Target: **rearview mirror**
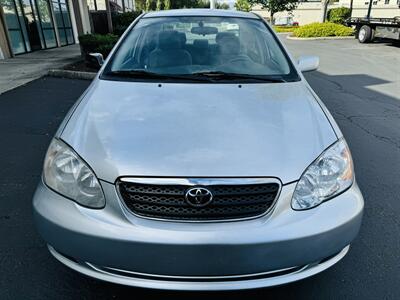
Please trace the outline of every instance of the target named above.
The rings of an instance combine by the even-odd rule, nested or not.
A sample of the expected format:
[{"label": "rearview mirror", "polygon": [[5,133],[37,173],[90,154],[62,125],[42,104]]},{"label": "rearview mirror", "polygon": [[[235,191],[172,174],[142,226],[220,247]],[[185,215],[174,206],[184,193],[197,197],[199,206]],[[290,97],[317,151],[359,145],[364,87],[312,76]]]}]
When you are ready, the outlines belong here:
[{"label": "rearview mirror", "polygon": [[301,72],[305,72],[317,70],[319,65],[319,57],[317,56],[300,56],[297,63],[298,67]]},{"label": "rearview mirror", "polygon": [[216,27],[202,26],[197,26],[199,27],[194,27],[191,29],[191,33],[199,35],[207,35],[216,34],[218,33],[218,29]]},{"label": "rearview mirror", "polygon": [[96,62],[99,68],[100,67],[103,65],[104,61],[103,55],[100,53],[89,53],[89,56],[93,58]]}]

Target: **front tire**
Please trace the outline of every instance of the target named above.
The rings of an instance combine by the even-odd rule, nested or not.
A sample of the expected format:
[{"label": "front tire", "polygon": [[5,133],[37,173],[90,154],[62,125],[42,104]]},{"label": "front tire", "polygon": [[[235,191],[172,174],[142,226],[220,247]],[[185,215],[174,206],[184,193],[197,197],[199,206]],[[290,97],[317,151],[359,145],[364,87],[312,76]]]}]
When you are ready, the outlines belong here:
[{"label": "front tire", "polygon": [[372,41],[374,35],[374,31],[370,26],[364,25],[359,29],[357,36],[359,42],[362,43],[368,43]]}]

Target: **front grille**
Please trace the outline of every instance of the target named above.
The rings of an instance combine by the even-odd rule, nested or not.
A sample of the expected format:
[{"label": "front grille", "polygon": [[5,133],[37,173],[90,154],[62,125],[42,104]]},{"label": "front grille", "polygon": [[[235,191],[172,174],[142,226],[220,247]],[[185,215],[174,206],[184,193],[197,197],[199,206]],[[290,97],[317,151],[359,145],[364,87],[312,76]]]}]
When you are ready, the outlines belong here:
[{"label": "front grille", "polygon": [[[136,183],[134,179],[122,180],[116,183],[122,199],[131,212],[138,215],[151,218],[175,220],[200,221],[238,219],[249,218],[259,216],[265,213],[271,208],[278,193],[280,185],[276,182],[271,182],[271,179],[265,179],[266,182],[262,182],[258,179],[254,181],[247,179],[237,179],[228,184],[222,179],[204,180],[204,182],[197,180],[195,184],[188,182],[176,184],[171,184],[171,180],[168,180],[168,184],[163,184],[162,179],[155,183],[150,179],[148,184],[141,179]],[[185,196],[188,190],[197,187],[205,188],[211,192],[213,196],[212,201],[203,207],[194,207],[188,203]]]}]

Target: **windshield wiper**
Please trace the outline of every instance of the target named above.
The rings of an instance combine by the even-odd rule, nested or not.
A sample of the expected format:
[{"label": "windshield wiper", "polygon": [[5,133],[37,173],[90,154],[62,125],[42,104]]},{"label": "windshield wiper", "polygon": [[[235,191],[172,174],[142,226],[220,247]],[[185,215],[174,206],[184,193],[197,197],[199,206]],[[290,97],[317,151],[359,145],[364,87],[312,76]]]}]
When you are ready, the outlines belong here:
[{"label": "windshield wiper", "polygon": [[194,76],[190,76],[193,74],[167,74],[151,72],[144,70],[116,70],[118,71],[114,71],[106,72],[105,75],[110,76],[124,77],[131,78],[135,78],[158,79],[167,79],[165,80],[171,79],[186,80],[207,81],[211,81],[211,79],[202,77]]},{"label": "windshield wiper", "polygon": [[284,79],[280,78],[273,77],[265,75],[255,75],[247,74],[233,73],[218,71],[207,71],[205,72],[201,72],[193,73],[190,75],[200,76],[198,77],[203,76],[214,79],[228,80],[241,79],[255,80],[259,81],[275,83],[279,83],[286,82]]},{"label": "windshield wiper", "polygon": [[276,83],[287,82],[281,78],[271,77],[272,76],[258,75],[245,74],[235,73],[231,73],[219,71],[207,71],[194,73],[180,74],[167,74],[151,72],[145,70],[139,69],[133,69],[131,70],[119,70],[107,72],[104,75],[111,76],[133,78],[160,79],[168,80],[169,79],[176,80],[197,81],[201,81],[214,82],[220,80],[235,80],[240,79],[253,80],[265,82]]}]

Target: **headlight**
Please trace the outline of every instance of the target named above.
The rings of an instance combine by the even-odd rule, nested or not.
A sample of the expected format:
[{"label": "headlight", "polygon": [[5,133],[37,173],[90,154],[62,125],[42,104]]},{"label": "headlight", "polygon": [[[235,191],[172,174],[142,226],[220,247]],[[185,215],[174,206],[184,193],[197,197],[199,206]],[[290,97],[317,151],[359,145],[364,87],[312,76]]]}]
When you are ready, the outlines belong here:
[{"label": "headlight", "polygon": [[322,153],[306,170],[301,177],[295,189],[292,200],[292,208],[296,210],[302,210],[312,208],[342,192],[351,186],[353,182],[353,165],[351,155],[347,145],[343,138],[338,140],[338,141]]},{"label": "headlight", "polygon": [[46,154],[44,166],[44,181],[50,188],[66,197],[71,199],[84,206],[92,208],[101,208],[105,206],[105,200],[103,192],[99,182],[92,170],[88,166],[71,148],[61,141],[57,139],[53,139]]}]

